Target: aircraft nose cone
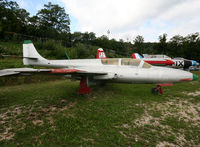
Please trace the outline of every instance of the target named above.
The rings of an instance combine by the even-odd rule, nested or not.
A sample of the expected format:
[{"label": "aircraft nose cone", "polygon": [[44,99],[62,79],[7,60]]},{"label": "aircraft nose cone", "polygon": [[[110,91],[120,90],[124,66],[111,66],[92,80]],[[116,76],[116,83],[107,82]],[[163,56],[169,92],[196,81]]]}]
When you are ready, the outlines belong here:
[{"label": "aircraft nose cone", "polygon": [[194,60],[192,60],[192,66],[196,66],[197,64],[198,63]]},{"label": "aircraft nose cone", "polygon": [[197,80],[198,78],[198,76],[194,74],[193,75],[193,79],[191,80]]}]

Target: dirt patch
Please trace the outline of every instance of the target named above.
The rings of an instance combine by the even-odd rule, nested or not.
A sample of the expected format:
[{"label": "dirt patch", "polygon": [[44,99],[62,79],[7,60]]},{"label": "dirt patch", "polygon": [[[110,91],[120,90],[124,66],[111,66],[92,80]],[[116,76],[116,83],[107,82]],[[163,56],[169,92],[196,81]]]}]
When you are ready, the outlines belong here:
[{"label": "dirt patch", "polygon": [[120,134],[126,138],[130,138],[122,131],[120,131]]},{"label": "dirt patch", "polygon": [[0,141],[5,140],[5,139],[8,140],[12,139],[14,136],[16,134],[10,131],[11,129],[12,128],[8,127],[4,129],[6,130],[4,132],[0,134]]},{"label": "dirt patch", "polygon": [[134,124],[138,126],[139,127],[152,123],[150,122],[153,118],[150,114],[149,116],[146,112],[146,115],[142,116],[140,119],[136,119],[134,122]]},{"label": "dirt patch", "polygon": [[78,102],[70,102],[69,104],[61,108],[59,111],[63,111],[75,106],[77,103]]},{"label": "dirt patch", "polygon": [[125,128],[130,128],[129,124],[123,124],[122,126]]},{"label": "dirt patch", "polygon": [[[161,128],[159,133],[163,136],[170,136],[170,135],[174,136],[176,144],[178,144],[181,146],[187,145],[185,144],[195,145],[195,143],[191,140],[189,141],[185,139],[184,130],[179,130],[178,132],[174,132],[172,127],[168,124],[164,124],[161,122],[165,122],[167,118],[174,118],[178,120],[176,121],[182,121],[190,124],[190,126],[196,127],[200,126],[200,104],[198,103],[193,103],[192,104],[191,99],[184,100],[177,97],[169,101],[160,103],[156,102],[155,102],[151,104],[147,104],[144,106],[145,110],[143,115],[139,118],[132,121],[131,124],[124,124],[120,126],[123,128],[130,128],[128,127],[133,126],[136,128],[144,128],[147,126],[146,125],[157,128]],[[161,142],[157,145],[158,147],[165,146],[177,146],[173,144],[166,142]],[[153,133],[153,128],[151,128]],[[134,140],[138,140],[138,138]]]},{"label": "dirt patch", "polygon": [[38,101],[34,101],[32,105],[24,106],[13,106],[9,108],[10,109],[5,112],[0,114],[0,127],[3,126],[1,130],[0,131],[0,141],[4,140],[8,140],[13,139],[14,135],[15,137],[15,132],[16,132],[25,128],[26,126],[27,120],[31,121],[34,125],[41,126],[44,124],[44,119],[48,120],[48,123],[51,124],[53,129],[55,130],[54,122],[53,117],[50,117],[53,115],[66,110],[70,108],[75,106],[77,103],[78,102],[73,102],[67,103],[67,101],[66,100],[62,100],[60,101],[61,107],[60,105],[58,106],[54,105],[46,107],[47,108],[42,108],[42,106],[37,106],[39,105],[41,101],[37,100]]},{"label": "dirt patch", "polygon": [[184,93],[185,94],[189,96],[196,96],[194,97],[199,96],[200,96],[200,91],[194,91],[196,92]]},{"label": "dirt patch", "polygon": [[88,138],[84,138],[82,139],[86,142],[91,142],[93,144],[94,143],[94,139]]},{"label": "dirt patch", "polygon": [[155,146],[158,147],[167,147],[165,146],[174,147],[178,147],[178,146],[168,142],[163,141],[165,142],[161,142],[157,145]]},{"label": "dirt patch", "polygon": [[200,112],[200,105],[199,103],[193,104],[195,103],[190,102],[190,99],[186,100],[179,99],[175,99],[168,102],[162,103],[157,103],[153,104],[152,108],[150,108],[150,111],[157,111],[161,113],[161,120],[163,120],[168,117],[172,117],[179,118],[179,120],[184,120],[186,122],[192,122],[194,126],[195,125],[200,125],[199,123],[200,119],[199,110]]},{"label": "dirt patch", "polygon": [[34,120],[31,122],[35,125],[36,125],[40,126],[43,125],[44,121],[43,123],[43,120]]}]

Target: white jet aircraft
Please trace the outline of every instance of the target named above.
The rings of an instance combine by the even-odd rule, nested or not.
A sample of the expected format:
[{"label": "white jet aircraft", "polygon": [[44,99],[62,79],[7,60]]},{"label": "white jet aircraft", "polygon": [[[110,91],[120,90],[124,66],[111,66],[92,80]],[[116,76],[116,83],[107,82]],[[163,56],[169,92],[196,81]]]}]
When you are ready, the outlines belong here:
[{"label": "white jet aircraft", "polygon": [[33,44],[30,40],[26,40],[28,41],[24,41],[23,48],[23,61],[24,65],[28,65],[49,67],[54,69],[38,69],[26,68],[10,69],[0,70],[0,76],[18,74],[33,73],[38,72],[43,73],[41,72],[56,74],[68,75],[72,78],[81,80],[80,83],[80,88],[78,92],[80,94],[88,94],[92,91],[88,84],[93,83],[109,82],[130,83],[153,83],[158,84],[158,87],[153,89],[159,92],[159,89],[162,94],[161,83],[167,84],[165,83],[170,83],[186,81],[190,81],[194,80],[198,78],[197,76],[189,72],[181,70],[169,68],[161,67],[155,67],[141,60],[129,58],[123,58],[89,59],[84,59],[62,60],[49,60],[44,58],[38,53]]}]

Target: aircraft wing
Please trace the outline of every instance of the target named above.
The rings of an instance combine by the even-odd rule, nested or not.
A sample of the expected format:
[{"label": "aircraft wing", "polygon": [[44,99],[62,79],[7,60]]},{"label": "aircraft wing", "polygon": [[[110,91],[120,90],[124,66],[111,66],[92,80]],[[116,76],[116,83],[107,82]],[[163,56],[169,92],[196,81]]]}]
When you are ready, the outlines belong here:
[{"label": "aircraft wing", "polygon": [[50,72],[50,70],[48,69],[40,69],[26,68],[9,68],[11,69],[6,69],[0,70],[0,76],[4,76],[15,75],[20,74],[33,73],[46,72]]},{"label": "aircraft wing", "polygon": [[64,75],[69,74],[86,75],[106,75],[107,73],[99,71],[92,71],[76,69],[67,69],[69,68],[63,69],[41,69],[25,68],[12,68],[10,69],[6,69],[0,70],[0,76],[5,76],[21,74],[23,75],[35,73],[40,73],[53,74]]}]

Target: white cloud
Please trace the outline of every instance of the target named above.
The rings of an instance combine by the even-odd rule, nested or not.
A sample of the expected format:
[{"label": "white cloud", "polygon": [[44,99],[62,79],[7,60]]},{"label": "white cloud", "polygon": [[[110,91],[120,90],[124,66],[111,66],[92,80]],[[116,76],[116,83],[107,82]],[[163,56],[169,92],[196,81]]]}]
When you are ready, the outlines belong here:
[{"label": "white cloud", "polygon": [[200,0],[59,0],[66,4],[67,12],[78,20],[81,30],[76,30],[81,32],[90,31],[95,32],[98,36],[102,35],[106,35],[108,28],[111,32],[110,36],[117,39],[121,38],[126,40],[127,36],[133,36],[132,38],[137,35],[143,35],[146,41],[153,41],[157,40],[158,36],[164,33],[169,34],[169,37],[176,34],[186,35],[186,34],[195,32],[200,31],[200,13],[197,12],[200,10]]},{"label": "white cloud", "polygon": [[18,0],[16,1],[19,6],[23,8],[26,8],[28,5],[26,1],[22,0]]}]

